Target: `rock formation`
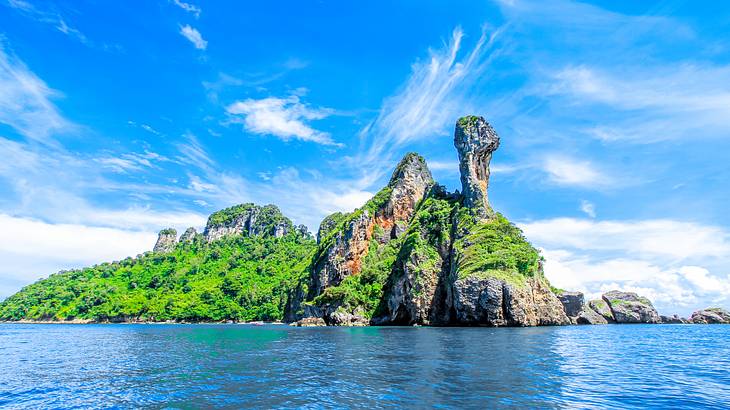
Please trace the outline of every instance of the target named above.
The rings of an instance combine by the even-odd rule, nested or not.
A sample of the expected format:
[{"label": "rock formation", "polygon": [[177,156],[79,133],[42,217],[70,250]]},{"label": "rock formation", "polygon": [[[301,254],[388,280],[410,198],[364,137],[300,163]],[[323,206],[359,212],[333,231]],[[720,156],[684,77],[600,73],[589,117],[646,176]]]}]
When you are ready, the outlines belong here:
[{"label": "rock formation", "polygon": [[276,237],[282,237],[294,229],[290,220],[282,215],[279,209],[274,205],[258,206],[252,203],[247,203],[227,208],[210,215],[205,228],[204,235],[207,242],[211,242],[222,238],[226,236],[246,234],[250,236],[255,235],[270,235]]},{"label": "rock formation", "polygon": [[185,231],[181,236],[179,241],[181,242],[179,243],[188,243],[193,241],[197,234],[196,228],[192,227],[188,227]]},{"label": "rock formation", "polygon": [[166,228],[159,232],[157,241],[153,249],[154,253],[155,252],[165,253],[170,252],[174,249],[177,244],[177,231],[172,228]]},{"label": "rock formation", "polygon": [[463,196],[465,206],[475,210],[480,217],[487,218],[492,212],[488,199],[488,189],[490,173],[489,166],[493,152],[499,147],[500,139],[492,127],[482,117],[472,116],[461,117],[457,122],[454,139],[454,143],[458,152]]},{"label": "rock formation", "polygon": [[701,310],[697,311],[692,314],[690,319],[691,323],[698,324],[730,324],[730,312],[721,308],[708,308]]},{"label": "rock formation", "polygon": [[614,320],[613,314],[608,304],[602,299],[598,299],[592,300],[588,303],[589,308],[600,315],[603,319],[607,321],[607,323],[615,323],[615,318]]},{"label": "rock formation", "polygon": [[579,292],[573,292],[563,291],[558,297],[562,304],[565,312],[572,324],[607,324],[608,322],[606,318],[605,318],[590,307],[585,301],[583,293]]},{"label": "rock formation", "polygon": [[675,314],[676,315],[668,316],[661,315],[661,323],[664,324],[685,324],[690,322],[687,319],[679,317],[679,316]]},{"label": "rock formation", "polygon": [[[391,178],[389,184],[363,207],[346,216],[334,216],[326,219],[319,231],[320,249],[315,257],[307,299],[311,300],[317,297],[328,287],[337,285],[348,276],[360,274],[362,266],[362,260],[368,253],[371,241],[378,230],[383,233],[379,236],[386,241],[397,238],[413,215],[417,203],[419,203],[433,183],[433,179],[422,156],[412,153],[405,156],[398,165]],[[332,234],[323,239],[324,232]]]},{"label": "rock formation", "polygon": [[[372,324],[393,324],[507,326],[561,325],[570,323],[561,303],[552,291],[544,276],[538,251],[527,242],[519,229],[491,209],[487,197],[490,158],[499,145],[499,137],[483,118],[471,116],[460,119],[456,126],[454,142],[459,155],[463,190],[461,195],[447,193],[443,187],[435,185],[424,160],[418,155],[408,154],[397,166],[388,185],[363,207],[348,215],[334,214],[324,219],[318,232],[319,250],[314,259],[309,280],[292,293],[286,317],[293,319],[304,317],[309,324],[318,316],[328,325],[362,325],[372,313]],[[383,293],[379,305],[365,308],[361,305],[364,295],[355,295],[359,286],[367,290],[371,283],[382,279]],[[371,262],[372,252],[384,259]],[[381,255],[394,255],[393,262]],[[595,314],[590,321],[601,321]]]},{"label": "rock formation", "polygon": [[601,298],[608,304],[616,323],[661,323],[661,318],[652,304],[647,298],[638,296],[636,293],[630,292],[615,291],[606,292]]}]

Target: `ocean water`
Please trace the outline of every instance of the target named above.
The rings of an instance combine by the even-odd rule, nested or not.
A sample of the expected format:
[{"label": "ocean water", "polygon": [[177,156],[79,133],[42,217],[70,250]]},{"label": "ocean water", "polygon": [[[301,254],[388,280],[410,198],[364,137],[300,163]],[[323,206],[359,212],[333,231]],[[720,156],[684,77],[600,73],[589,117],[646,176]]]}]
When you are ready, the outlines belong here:
[{"label": "ocean water", "polygon": [[506,407],[573,408],[730,408],[730,325],[626,325],[526,328],[296,328],[280,325],[34,325],[0,324],[0,408],[203,408],[214,407],[244,408],[383,408],[387,407],[490,408]]}]

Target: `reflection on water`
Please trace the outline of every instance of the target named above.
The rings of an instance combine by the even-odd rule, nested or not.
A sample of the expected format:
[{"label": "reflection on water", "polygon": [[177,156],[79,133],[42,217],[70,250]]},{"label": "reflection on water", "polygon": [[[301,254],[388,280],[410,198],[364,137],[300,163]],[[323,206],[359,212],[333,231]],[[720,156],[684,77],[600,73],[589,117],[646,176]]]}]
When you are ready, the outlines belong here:
[{"label": "reflection on water", "polygon": [[730,407],[730,347],[727,343],[730,326],[602,326],[510,329],[470,328],[292,328],[287,326],[205,325],[0,325],[0,407],[161,407],[183,408],[217,406],[270,408],[275,407],[486,407]]}]

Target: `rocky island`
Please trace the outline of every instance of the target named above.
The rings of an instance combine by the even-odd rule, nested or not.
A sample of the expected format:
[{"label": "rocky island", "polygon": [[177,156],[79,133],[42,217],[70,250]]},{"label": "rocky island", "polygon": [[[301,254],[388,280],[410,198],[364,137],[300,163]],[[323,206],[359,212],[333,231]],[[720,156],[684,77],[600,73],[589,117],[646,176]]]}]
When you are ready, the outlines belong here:
[{"label": "rocky island", "polygon": [[449,192],[435,181],[421,155],[409,152],[396,167],[387,185],[363,206],[348,214],[336,213],[323,219],[315,238],[304,226],[296,226],[273,205],[240,204],[211,214],[202,234],[189,227],[178,240],[175,229],[162,230],[153,251],[120,261],[55,274],[28,286],[0,304],[0,321],[160,322],[283,321],[302,326],[426,325],[437,326],[522,326],[623,323],[730,323],[730,313],[718,307],[697,311],[688,319],[660,316],[649,300],[630,292],[610,291],[597,300],[586,301],[582,293],[554,289],[543,273],[543,258],[516,226],[491,207],[488,198],[491,157],[500,144],[500,137],[483,117],[467,116],[457,120],[454,136],[461,176],[462,191]]}]

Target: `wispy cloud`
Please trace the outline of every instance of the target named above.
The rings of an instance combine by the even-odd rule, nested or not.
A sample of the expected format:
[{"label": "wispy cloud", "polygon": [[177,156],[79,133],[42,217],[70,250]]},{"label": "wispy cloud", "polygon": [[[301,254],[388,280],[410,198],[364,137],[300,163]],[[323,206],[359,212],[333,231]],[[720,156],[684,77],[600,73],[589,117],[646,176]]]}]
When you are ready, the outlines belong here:
[{"label": "wispy cloud", "polygon": [[585,200],[581,200],[580,206],[580,210],[590,217],[595,218],[596,217],[596,213],[595,206],[592,202]]},{"label": "wispy cloud", "polygon": [[311,121],[325,118],[334,112],[328,108],[315,108],[301,102],[299,95],[292,95],[285,98],[270,97],[262,99],[248,99],[231,104],[225,109],[231,117],[233,122],[239,122],[243,124],[246,131],[257,134],[275,136],[285,141],[292,139],[314,142],[325,145],[341,145],[334,142],[329,134],[315,129],[310,125]]},{"label": "wispy cloud", "polygon": [[379,114],[361,133],[365,148],[358,161],[359,164],[375,164],[384,160],[387,164],[392,161],[391,155],[405,144],[424,138],[450,134],[455,119],[467,113],[470,107],[468,89],[480,80],[489,61],[490,53],[500,31],[496,31],[490,36],[484,31],[470,50],[462,51],[462,42],[465,34],[460,27],[453,31],[450,42],[437,50],[429,50],[430,58],[426,61],[418,61],[412,65],[411,75],[401,87],[400,91],[384,101]]},{"label": "wispy cloud", "polygon": [[46,83],[38,77],[19,59],[5,48],[0,39],[0,122],[5,123],[27,138],[45,143],[53,143],[52,134],[73,129],[75,125],[65,118],[51,100],[60,97],[60,93],[48,87]]},{"label": "wispy cloud", "polygon": [[621,116],[620,125],[598,125],[588,130],[589,134],[606,141],[624,140],[647,143],[679,138],[698,137],[725,137],[730,131],[730,125],[726,120],[730,115],[730,66],[713,66],[690,64],[682,64],[659,67],[635,68],[622,72],[615,70],[611,72],[583,65],[565,67],[554,74],[554,81],[547,93],[565,97],[572,105],[585,107],[600,106],[624,113],[631,112],[631,117]]},{"label": "wispy cloud", "polygon": [[550,181],[558,185],[573,186],[587,188],[600,188],[605,187],[611,184],[611,179],[596,169],[592,163],[588,161],[582,161],[573,159],[566,156],[551,156],[544,158],[543,169],[547,174]]},{"label": "wispy cloud", "polygon": [[207,49],[208,41],[204,40],[200,32],[196,29],[187,24],[180,27],[180,34],[188,40],[194,45],[196,49],[203,50]]},{"label": "wispy cloud", "polygon": [[180,0],[173,0],[173,4],[174,4],[180,8],[194,15],[196,17],[194,18],[199,18],[200,15],[202,11],[200,7],[196,5],[189,3],[184,2]]}]

